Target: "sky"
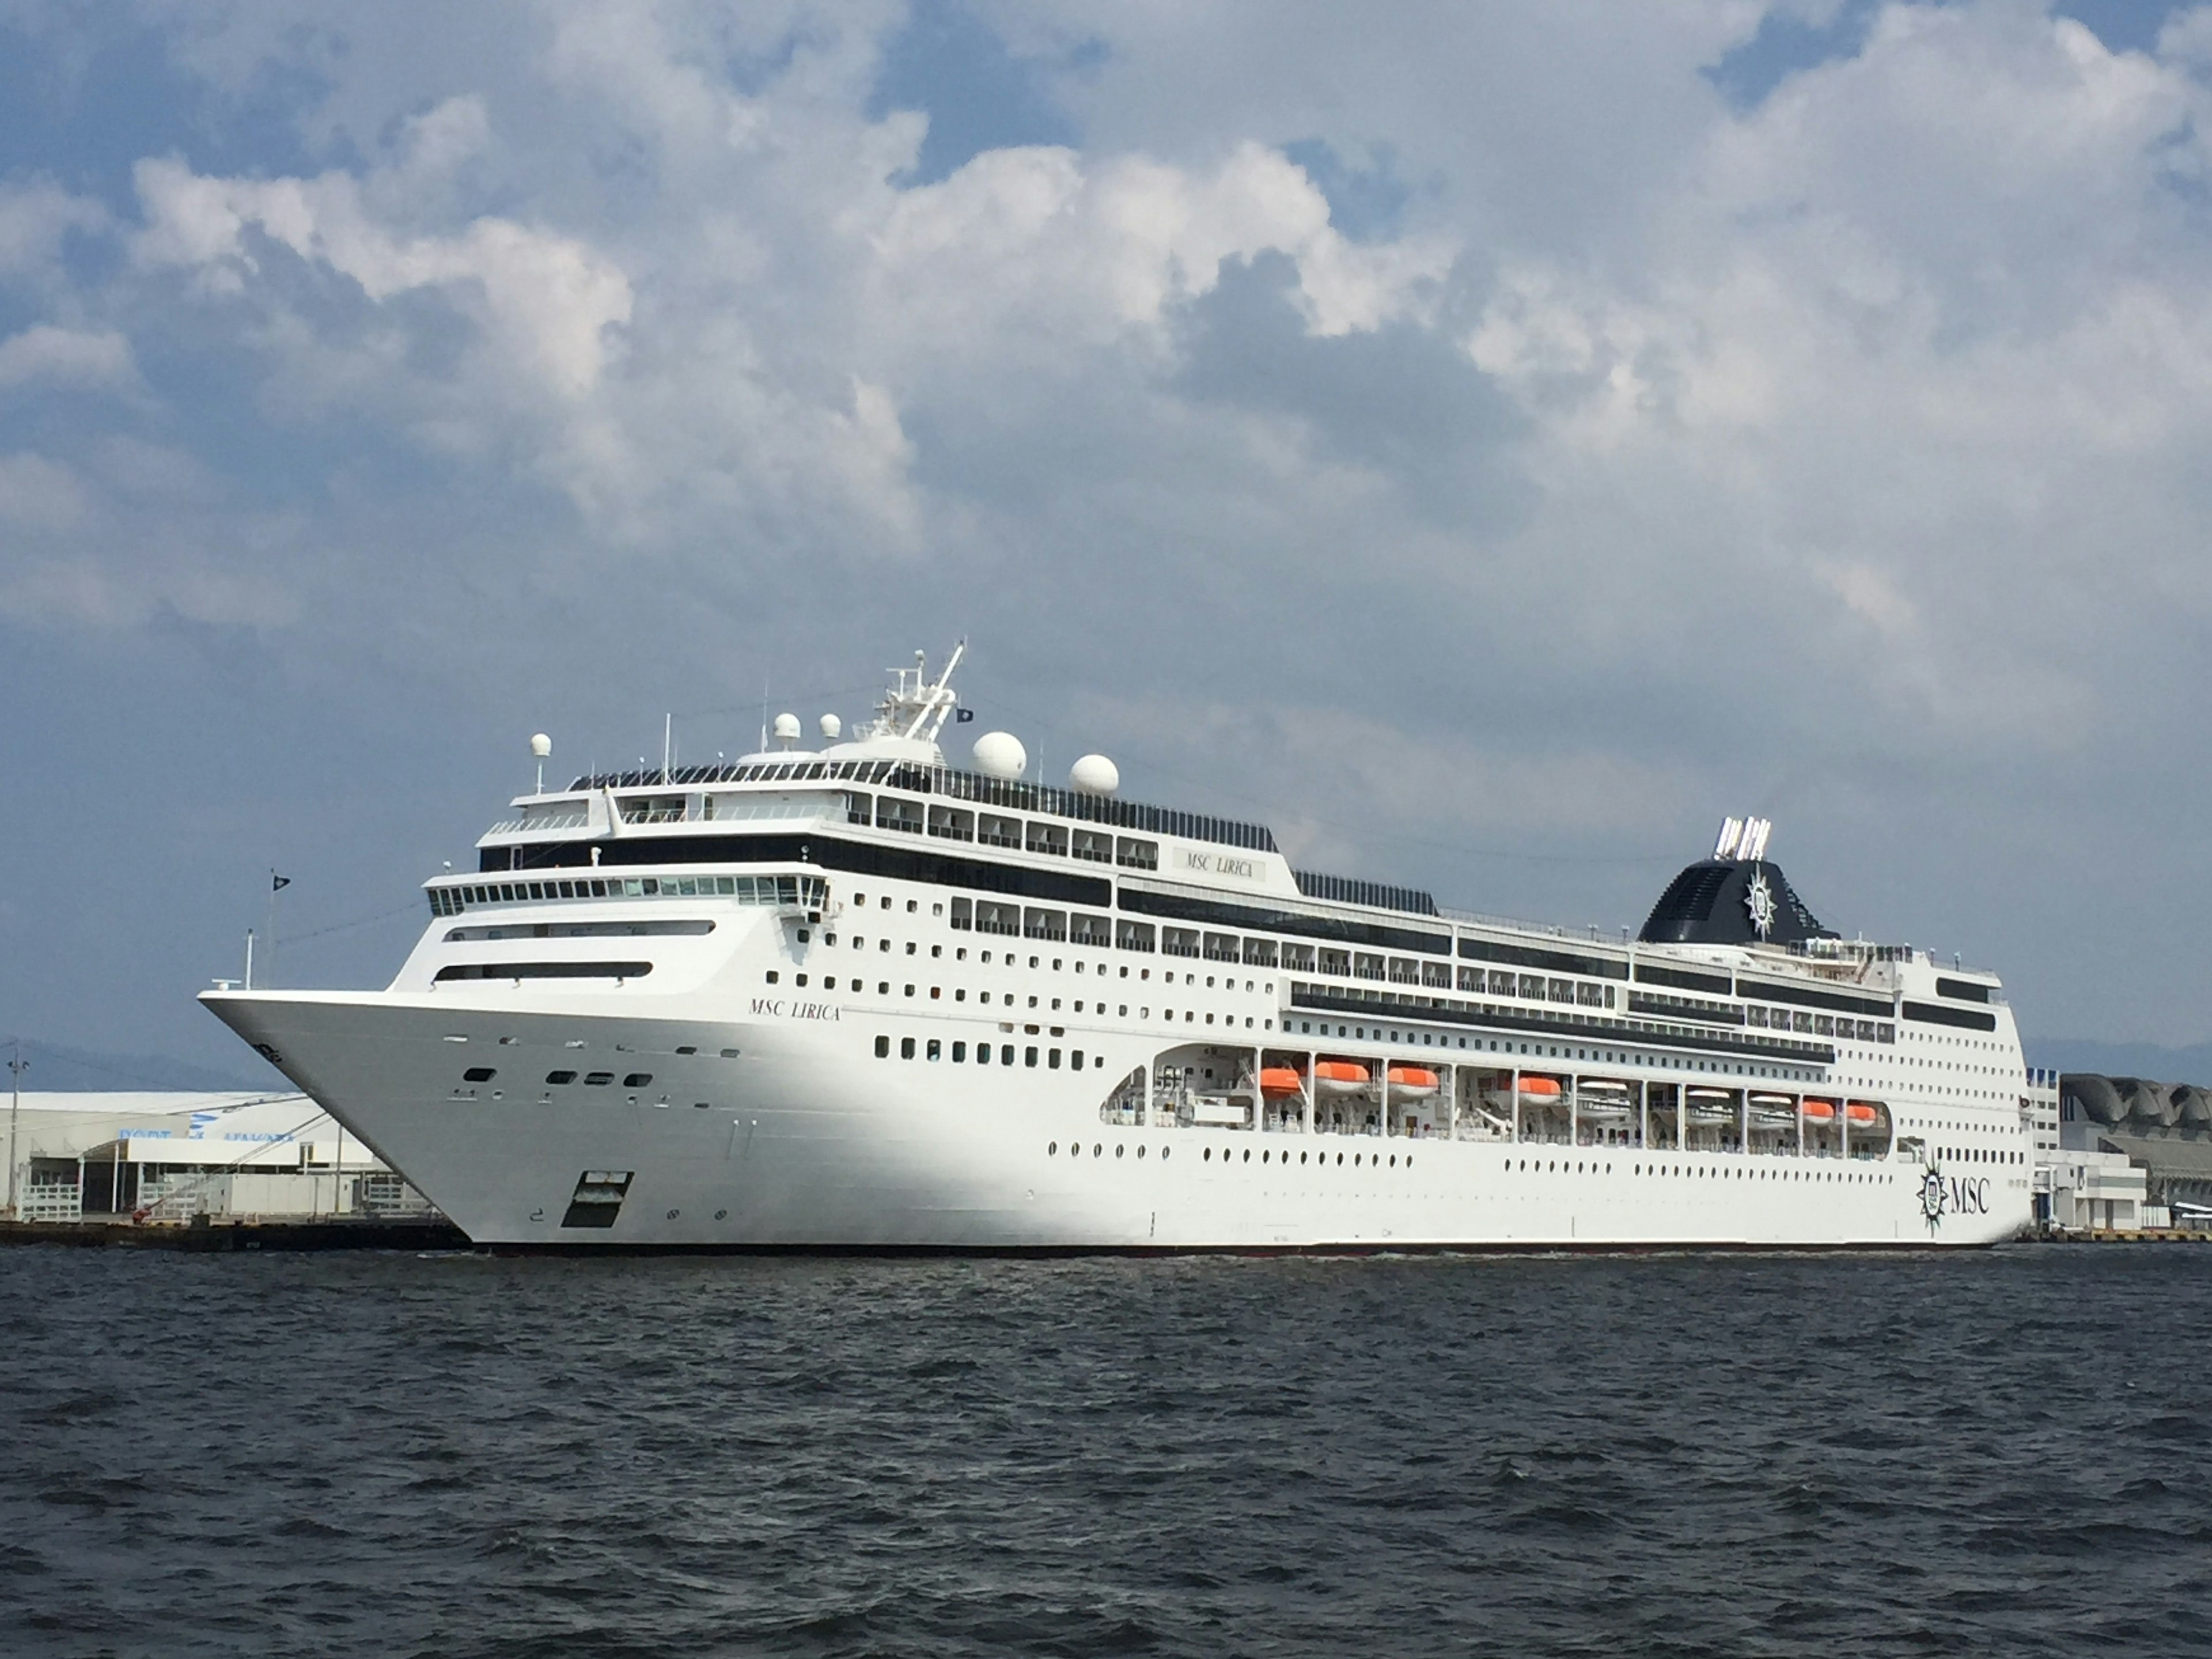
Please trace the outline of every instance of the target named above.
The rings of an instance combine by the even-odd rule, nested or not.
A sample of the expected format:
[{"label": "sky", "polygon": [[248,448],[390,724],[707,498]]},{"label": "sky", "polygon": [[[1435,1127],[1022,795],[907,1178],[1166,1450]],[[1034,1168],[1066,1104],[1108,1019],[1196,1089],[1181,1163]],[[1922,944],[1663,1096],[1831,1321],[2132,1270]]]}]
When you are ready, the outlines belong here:
[{"label": "sky", "polygon": [[428,919],[420,889],[532,785],[528,735],[550,733],[558,775],[658,757],[665,715],[686,759],[753,748],[763,710],[863,716],[888,667],[969,641],[960,684],[984,729],[1013,730],[1053,782],[1086,750],[1116,759],[1127,797],[1267,821],[1299,865],[1428,887],[1449,905],[1575,925],[1632,928],[1727,814],[1771,817],[1771,854],[1829,926],[1999,970],[2030,1037],[2179,1045],[2212,1039],[2212,6],[2024,0],[1557,0],[1495,6],[958,0],[477,5],[0,2],[0,727],[12,877],[0,890],[0,1027],[82,1051],[232,1064],[235,1042],[191,1001],[274,916],[281,983],[381,984]]}]

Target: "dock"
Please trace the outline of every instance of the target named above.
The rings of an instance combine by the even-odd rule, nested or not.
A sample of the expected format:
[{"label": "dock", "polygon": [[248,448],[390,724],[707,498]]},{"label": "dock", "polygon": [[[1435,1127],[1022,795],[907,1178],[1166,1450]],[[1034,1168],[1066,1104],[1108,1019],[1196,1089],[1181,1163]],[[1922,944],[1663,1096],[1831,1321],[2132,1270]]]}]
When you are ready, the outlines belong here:
[{"label": "dock", "polygon": [[30,1244],[210,1252],[270,1250],[289,1252],[372,1249],[410,1250],[465,1250],[473,1247],[460,1229],[443,1217],[383,1218],[359,1216],[260,1220],[203,1216],[179,1222],[0,1220],[0,1244]]}]

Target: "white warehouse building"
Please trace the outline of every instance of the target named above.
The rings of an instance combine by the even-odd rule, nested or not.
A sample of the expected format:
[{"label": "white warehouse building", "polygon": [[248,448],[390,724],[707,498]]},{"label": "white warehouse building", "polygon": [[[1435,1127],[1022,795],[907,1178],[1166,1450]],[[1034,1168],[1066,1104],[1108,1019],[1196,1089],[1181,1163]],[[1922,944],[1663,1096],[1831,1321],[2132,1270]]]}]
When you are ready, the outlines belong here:
[{"label": "white warehouse building", "polygon": [[197,1215],[227,1218],[428,1214],[429,1206],[365,1146],[303,1093],[24,1092],[15,1103],[0,1099],[0,1146],[3,1146],[13,1218],[26,1221],[188,1220]]}]

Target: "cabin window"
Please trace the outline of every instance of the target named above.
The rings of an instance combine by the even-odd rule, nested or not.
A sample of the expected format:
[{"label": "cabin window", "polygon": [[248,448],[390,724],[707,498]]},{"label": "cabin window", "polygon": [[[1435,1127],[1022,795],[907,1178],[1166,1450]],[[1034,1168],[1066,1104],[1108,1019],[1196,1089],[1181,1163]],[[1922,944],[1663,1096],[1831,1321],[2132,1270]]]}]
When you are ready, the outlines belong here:
[{"label": "cabin window", "polygon": [[1001,1046],[1000,1052],[1000,1062],[1002,1066],[1010,1066],[1015,1063],[1015,1050],[1013,1045],[1009,1044]]},{"label": "cabin window", "polygon": [[951,1059],[955,1063],[965,1062],[967,1057],[967,1042],[956,1040],[951,1045]]},{"label": "cabin window", "polygon": [[1158,866],[1158,847],[1157,842],[1126,837],[1116,838],[1115,856],[1116,864],[1122,867],[1155,871]]},{"label": "cabin window", "polygon": [[652,1074],[641,1073],[627,1073],[623,1079],[623,1086],[627,1088],[642,1088],[649,1085],[653,1080]]},{"label": "cabin window", "polygon": [[1037,1066],[1039,1051],[1036,1046],[1030,1046],[1025,1048],[1024,1054],[1024,1062],[1026,1067],[1034,1068]]},{"label": "cabin window", "polygon": [[916,1048],[916,1039],[909,1036],[901,1039],[900,1055],[902,1059],[910,1060],[915,1057]]},{"label": "cabin window", "polygon": [[1067,913],[1055,910],[1031,908],[1023,911],[1022,929],[1024,938],[1064,942],[1067,936]]},{"label": "cabin window", "polygon": [[463,1074],[463,1081],[470,1083],[483,1083],[491,1081],[496,1073],[495,1068],[479,1066],[467,1069]]},{"label": "cabin window", "polygon": [[1162,954],[1195,959],[1200,953],[1200,935],[1197,930],[1170,927],[1162,928]]},{"label": "cabin window", "polygon": [[927,809],[927,832],[931,836],[971,842],[975,837],[975,815],[968,811],[954,807],[933,805]]},{"label": "cabin window", "polygon": [[1111,934],[1111,918],[1076,913],[1070,916],[1069,942],[1096,946],[1103,948],[1109,945]]},{"label": "cabin window", "polygon": [[1116,921],[1115,941],[1119,948],[1149,952],[1155,951],[1156,931],[1152,924],[1136,922],[1123,919]]},{"label": "cabin window", "polygon": [[548,1073],[545,1079],[547,1084],[554,1085],[564,1085],[574,1083],[577,1074],[574,1070],[556,1070]]},{"label": "cabin window", "polygon": [[981,844],[1011,848],[1019,848],[1022,844],[1022,821],[1018,818],[988,813],[978,813],[975,840]]},{"label": "cabin window", "polygon": [[1278,957],[1277,946],[1273,940],[1247,938],[1244,941],[1243,960],[1246,964],[1272,968],[1277,966]]},{"label": "cabin window", "polygon": [[890,1038],[886,1036],[878,1036],[874,1041],[874,1052],[877,1058],[888,1058],[890,1050]]},{"label": "cabin window", "polygon": [[1523,975],[1518,976],[1518,995],[1526,1000],[1541,1000],[1544,997],[1546,983],[1542,976]]},{"label": "cabin window", "polygon": [[921,833],[923,828],[923,809],[921,801],[886,795],[878,797],[876,825],[908,833]]},{"label": "cabin window", "polygon": [[1099,863],[1111,863],[1114,856],[1113,845],[1114,838],[1105,832],[1079,828],[1072,831],[1070,851],[1075,858]]},{"label": "cabin window", "polygon": [[973,925],[974,909],[971,901],[963,898],[955,898],[951,902],[950,925],[956,930],[970,930]]},{"label": "cabin window", "polygon": [[936,1061],[940,1059],[942,1051],[940,1040],[932,1039],[927,1042],[926,1048],[926,1059],[930,1061]]}]

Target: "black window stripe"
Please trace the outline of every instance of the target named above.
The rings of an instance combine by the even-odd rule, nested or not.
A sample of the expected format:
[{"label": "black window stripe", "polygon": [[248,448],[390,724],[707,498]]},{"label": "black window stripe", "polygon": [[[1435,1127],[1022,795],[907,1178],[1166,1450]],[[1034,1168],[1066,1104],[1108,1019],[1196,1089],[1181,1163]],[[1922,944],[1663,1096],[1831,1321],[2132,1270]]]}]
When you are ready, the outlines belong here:
[{"label": "black window stripe", "polygon": [[1893,1018],[1893,1005],[1888,1001],[1792,985],[1775,984],[1741,978],[1737,981],[1737,994],[1745,999],[1783,1002],[1798,1006],[1822,1008],[1885,1019]]},{"label": "black window stripe", "polygon": [[1450,936],[1267,908],[1192,898],[1123,884],[1119,902],[1121,909],[1164,918],[1249,930],[1267,931],[1336,943],[1370,945],[1388,949],[1449,955],[1452,948]]},{"label": "black window stripe", "polygon": [[640,978],[650,974],[653,965],[648,962],[521,962],[453,964],[440,969],[434,981],[544,979],[549,978]]},{"label": "black window stripe", "polygon": [[1637,981],[1658,984],[1723,996],[1733,995],[1734,988],[1730,976],[1663,967],[1644,962],[1638,962],[1634,968],[1634,977]]},{"label": "black window stripe", "polygon": [[1458,953],[1461,957],[1625,981],[1629,977],[1626,962],[1551,950],[1498,943],[1491,940],[1462,937],[1458,942]]},{"label": "black window stripe", "polygon": [[1379,1003],[1304,982],[1292,982],[1291,1007],[1350,1015],[1372,1024],[1378,1020],[1526,1032],[1555,1041],[1593,1042],[1614,1048],[1725,1054],[1800,1065],[1832,1065],[1837,1057],[1832,1044],[1774,1040],[1761,1043],[1753,1037],[1628,1031],[1566,1018],[1502,1009]]},{"label": "black window stripe", "polygon": [[1903,1005],[1903,1018],[1910,1020],[1992,1032],[1996,1027],[1996,1019],[1993,1014],[1978,1011],[1948,1007],[1907,1000]]},{"label": "black window stripe", "polygon": [[[917,848],[880,846],[817,835],[622,836],[609,841],[553,843],[521,849],[531,866],[588,866],[593,848],[600,850],[602,866],[802,862],[849,873],[1046,899],[1103,908],[1111,905],[1112,883],[1106,878],[1027,868]],[[508,848],[487,848],[485,858],[505,857]]]}]

